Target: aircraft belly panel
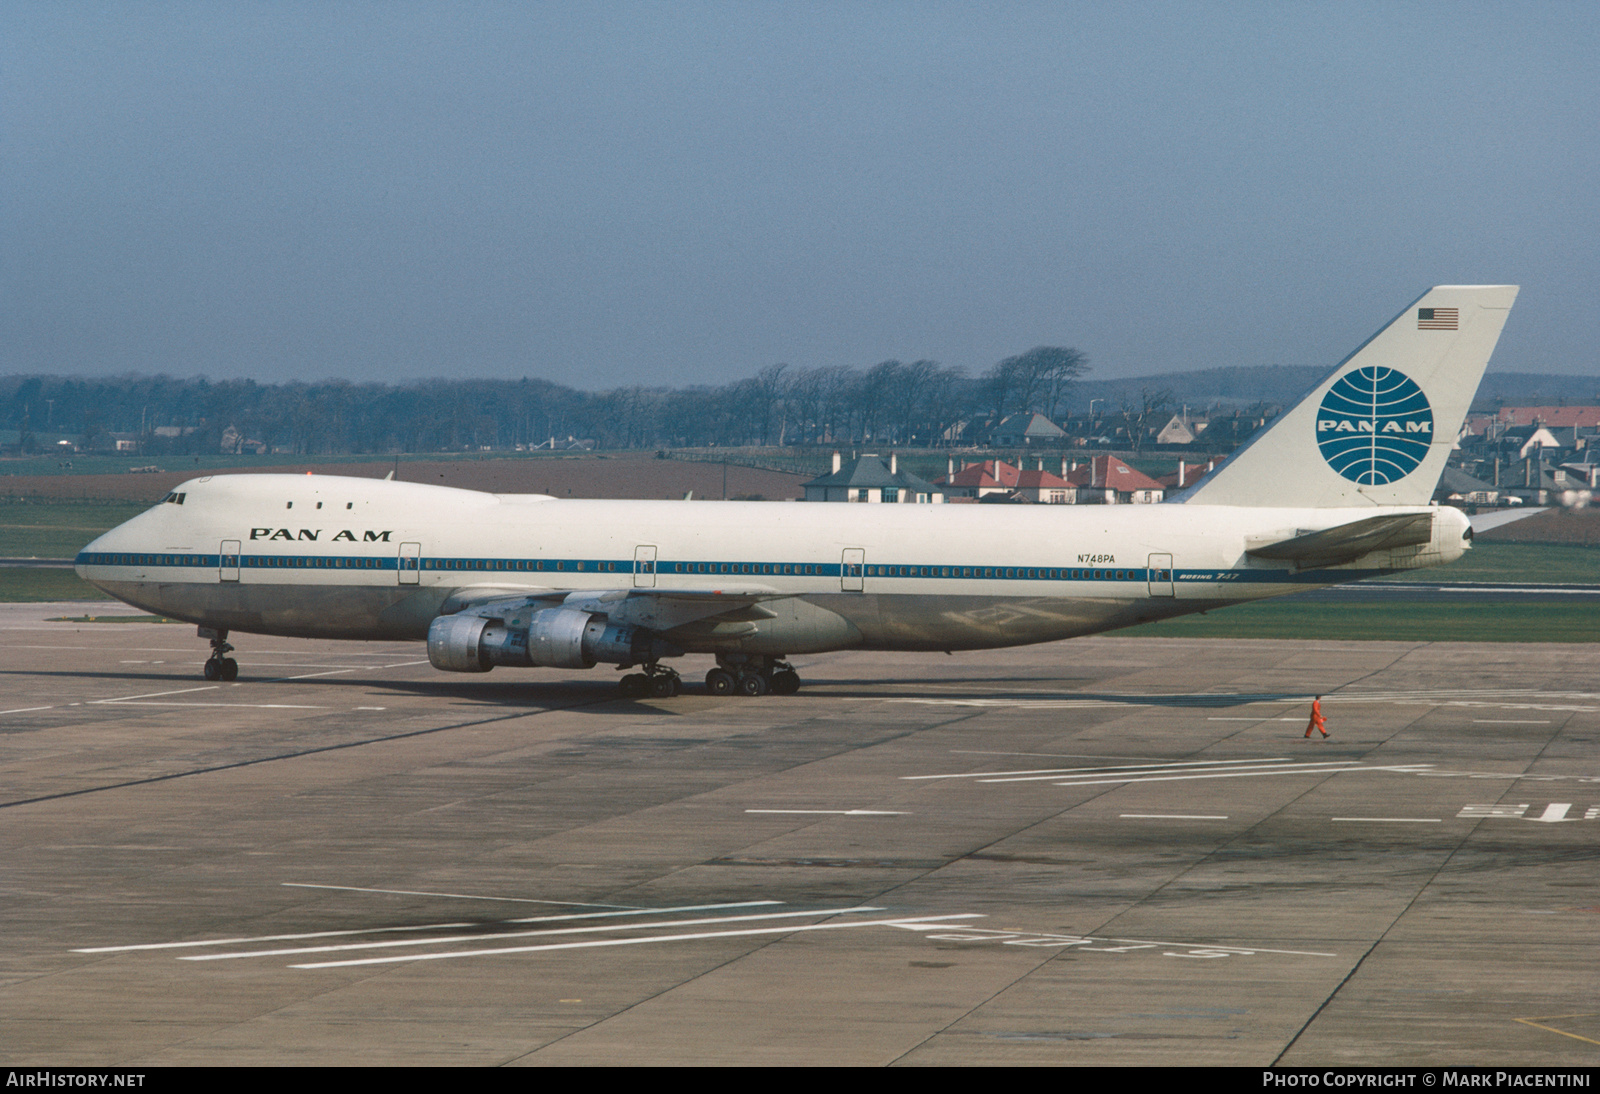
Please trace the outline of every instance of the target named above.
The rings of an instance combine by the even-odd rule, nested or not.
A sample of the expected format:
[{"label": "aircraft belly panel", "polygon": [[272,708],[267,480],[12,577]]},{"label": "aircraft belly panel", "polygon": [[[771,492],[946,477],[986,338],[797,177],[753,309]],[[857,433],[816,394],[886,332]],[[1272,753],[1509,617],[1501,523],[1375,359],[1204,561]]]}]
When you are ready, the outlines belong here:
[{"label": "aircraft belly panel", "polygon": [[98,581],[94,584],[120,600],[152,612],[210,627],[255,634],[363,640],[425,640],[429,624],[437,614],[449,589],[361,585],[265,585]]},{"label": "aircraft belly panel", "polygon": [[805,598],[846,618],[862,633],[861,649],[917,651],[995,648],[1060,640],[1210,608],[1210,602],[1136,598],[1088,598],[890,595],[882,594],[856,595],[840,594]]},{"label": "aircraft belly panel", "polygon": [[755,621],[721,621],[714,617],[665,632],[672,642],[693,653],[736,652],[773,655],[787,655],[820,652],[861,646],[863,636],[857,621],[837,611],[831,601],[859,601],[860,597],[797,596],[763,601],[761,606],[772,617]]}]

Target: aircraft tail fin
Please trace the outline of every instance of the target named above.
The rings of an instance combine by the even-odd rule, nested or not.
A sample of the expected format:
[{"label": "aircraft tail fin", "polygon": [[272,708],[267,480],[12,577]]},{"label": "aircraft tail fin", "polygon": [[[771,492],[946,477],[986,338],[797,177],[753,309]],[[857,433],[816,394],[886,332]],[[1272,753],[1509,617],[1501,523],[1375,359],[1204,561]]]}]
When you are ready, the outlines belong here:
[{"label": "aircraft tail fin", "polygon": [[1428,291],[1347,358],[1299,403],[1287,410],[1196,485],[1171,500],[1190,504],[1274,507],[1329,507],[1375,505],[1424,505],[1429,503],[1519,288],[1515,286],[1438,286]]}]

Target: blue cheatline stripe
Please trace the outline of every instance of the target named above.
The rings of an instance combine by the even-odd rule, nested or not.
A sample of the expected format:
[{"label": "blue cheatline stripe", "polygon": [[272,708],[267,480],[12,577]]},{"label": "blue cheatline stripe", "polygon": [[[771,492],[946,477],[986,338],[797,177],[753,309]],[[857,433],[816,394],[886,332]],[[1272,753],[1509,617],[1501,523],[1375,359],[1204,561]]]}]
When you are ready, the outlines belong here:
[{"label": "blue cheatline stripe", "polygon": [[[684,561],[654,561],[653,573],[669,577],[857,577],[886,582],[937,580],[1147,583],[1153,580],[1176,583],[1327,584],[1378,576],[1383,570],[1327,570],[1298,572],[1266,569],[1170,570],[1170,577],[1153,577],[1149,568],[930,565],[914,564],[853,564],[849,568],[839,563]],[[78,565],[189,569],[217,569],[224,565],[249,570],[315,569],[320,570],[396,571],[404,560],[391,556],[255,555],[222,556],[211,554],[80,552],[75,561]],[[406,568],[412,572],[457,573],[476,576],[504,574],[576,575],[635,574],[634,559],[517,559],[424,557]]]},{"label": "blue cheatline stripe", "polygon": [[112,566],[135,566],[149,568],[191,569],[195,568],[216,569],[224,566],[248,569],[305,569],[394,570],[398,568],[398,560],[392,557],[340,556],[219,555],[215,554],[108,552],[80,552],[74,560],[79,565]]}]

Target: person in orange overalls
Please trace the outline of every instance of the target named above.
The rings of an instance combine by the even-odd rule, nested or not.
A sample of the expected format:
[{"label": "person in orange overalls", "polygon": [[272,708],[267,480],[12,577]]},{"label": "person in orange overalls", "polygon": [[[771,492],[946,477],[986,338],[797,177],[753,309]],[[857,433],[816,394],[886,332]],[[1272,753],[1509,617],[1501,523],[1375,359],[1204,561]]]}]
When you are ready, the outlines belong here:
[{"label": "person in orange overalls", "polygon": [[1326,730],[1326,720],[1321,709],[1321,696],[1317,694],[1314,698],[1311,709],[1310,720],[1305,735],[1309,739],[1314,731],[1320,731],[1323,738],[1327,738],[1329,735]]}]

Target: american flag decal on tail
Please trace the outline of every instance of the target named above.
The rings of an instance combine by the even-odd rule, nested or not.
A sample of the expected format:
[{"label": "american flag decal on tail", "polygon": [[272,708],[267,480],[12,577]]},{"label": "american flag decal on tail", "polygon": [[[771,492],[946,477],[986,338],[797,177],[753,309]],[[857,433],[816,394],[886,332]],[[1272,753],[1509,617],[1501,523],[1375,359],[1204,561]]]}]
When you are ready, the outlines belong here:
[{"label": "american flag decal on tail", "polygon": [[1418,308],[1418,315],[1417,330],[1458,330],[1458,308],[1437,308]]}]

